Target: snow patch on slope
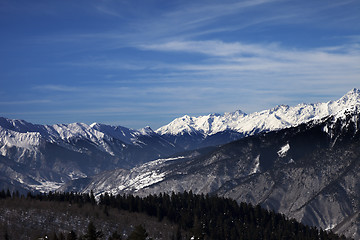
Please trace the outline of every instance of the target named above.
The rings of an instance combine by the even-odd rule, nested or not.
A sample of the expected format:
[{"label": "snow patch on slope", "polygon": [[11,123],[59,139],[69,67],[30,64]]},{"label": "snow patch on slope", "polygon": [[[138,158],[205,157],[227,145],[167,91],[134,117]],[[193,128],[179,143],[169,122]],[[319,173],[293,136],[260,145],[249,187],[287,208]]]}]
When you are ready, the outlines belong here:
[{"label": "snow patch on slope", "polygon": [[173,161],[185,158],[184,156],[180,156],[178,157],[170,158],[158,159],[144,164],[138,167],[131,170],[132,174],[138,174],[135,178],[129,179],[131,180],[127,184],[122,187],[126,188],[130,188],[135,190],[135,192],[146,187],[161,181],[163,180],[166,174],[166,172],[162,172],[157,168],[164,163],[169,161]]},{"label": "snow patch on slope", "polygon": [[105,173],[101,174],[98,178],[93,185],[89,185],[84,191],[88,191],[92,190],[98,195],[104,192],[115,194],[121,192],[136,192],[149,186],[162,181],[168,173],[160,168],[168,162],[178,160],[186,158],[183,156],[177,156],[179,157],[167,158],[163,158],[152,161],[141,165],[130,170],[125,170],[119,169],[113,172],[109,176]]},{"label": "snow patch on slope", "polygon": [[290,148],[290,146],[288,142],[287,144],[281,147],[281,148],[277,153],[279,157],[285,157]]},{"label": "snow patch on slope", "polygon": [[39,184],[30,185],[28,186],[39,191],[43,193],[46,193],[50,191],[55,191],[65,183],[54,182],[50,181],[39,181]]},{"label": "snow patch on slope", "polygon": [[254,166],[250,172],[249,175],[255,174],[260,172],[260,155],[259,155],[255,158],[254,165]]}]

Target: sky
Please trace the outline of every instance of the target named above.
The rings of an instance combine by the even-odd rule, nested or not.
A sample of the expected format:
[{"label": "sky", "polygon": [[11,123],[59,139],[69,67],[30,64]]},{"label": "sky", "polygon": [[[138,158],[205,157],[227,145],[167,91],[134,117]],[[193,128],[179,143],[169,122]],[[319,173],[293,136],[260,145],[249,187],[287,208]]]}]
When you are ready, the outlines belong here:
[{"label": "sky", "polygon": [[154,130],[185,114],[193,116],[242,110],[247,113],[264,110],[283,104],[292,106],[302,103],[324,102],[338,99],[353,88],[360,88],[360,0],[336,0],[250,0],[246,1],[202,0],[195,1],[175,0],[0,0],[0,116],[15,119],[23,119],[32,123],[47,124],[81,122],[89,124],[95,122],[124,126],[135,129],[150,126]]}]

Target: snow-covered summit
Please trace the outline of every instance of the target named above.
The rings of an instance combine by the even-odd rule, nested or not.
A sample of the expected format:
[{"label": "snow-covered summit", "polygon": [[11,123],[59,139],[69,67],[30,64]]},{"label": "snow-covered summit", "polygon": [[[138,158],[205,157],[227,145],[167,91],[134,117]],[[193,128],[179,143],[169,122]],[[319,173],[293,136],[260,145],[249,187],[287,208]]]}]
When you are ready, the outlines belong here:
[{"label": "snow-covered summit", "polygon": [[186,115],[180,118],[175,119],[170,123],[156,130],[157,133],[162,135],[167,134],[176,135],[186,133],[190,134],[194,132],[199,132],[205,135],[210,135],[219,132],[227,130],[231,124],[233,122],[242,118],[246,116],[246,114],[240,110],[237,111],[223,114],[224,115],[216,114],[211,114],[197,117],[193,117]]},{"label": "snow-covered summit", "polygon": [[185,133],[191,134],[197,132],[206,135],[212,135],[227,130],[235,131],[243,134],[248,135],[263,131],[270,131],[294,126],[313,120],[336,114],[341,111],[354,109],[354,106],[360,105],[360,90],[354,88],[345,95],[336,101],[330,101],[325,103],[307,104],[301,104],[292,107],[285,105],[280,105],[270,109],[246,115],[245,113],[239,110],[231,113],[226,113],[222,115],[214,114],[204,115],[206,116],[193,117],[186,115],[180,118],[174,120],[168,124],[156,130],[157,133],[163,135],[181,135]]},{"label": "snow-covered summit", "polygon": [[350,105],[355,105],[360,103],[360,89],[354,88],[346,94],[337,101],[339,104]]},{"label": "snow-covered summit", "polygon": [[128,144],[132,144],[136,142],[137,142],[137,137],[141,135],[147,135],[143,129],[137,130],[120,126],[114,126],[97,123],[94,123],[90,125],[91,128],[101,132],[113,138],[118,139]]},{"label": "snow-covered summit", "polygon": [[151,135],[155,133],[151,128],[150,126],[147,126],[138,130],[141,135]]},{"label": "snow-covered summit", "polygon": [[120,126],[114,126],[97,123],[89,125],[82,123],[61,124],[47,125],[32,124],[23,120],[14,120],[0,117],[0,128],[2,139],[1,145],[17,146],[18,145],[22,147],[38,146],[42,141],[57,143],[62,145],[70,143],[74,139],[80,139],[87,140],[95,145],[101,150],[112,154],[108,144],[113,139],[119,140],[126,144],[143,144],[139,138],[143,136],[164,135],[176,135],[191,134],[208,136],[221,132],[229,130],[237,132],[245,135],[251,135],[258,132],[276,130],[294,126],[313,120],[320,119],[332,115],[340,115],[345,112],[360,110],[360,90],[354,88],[338,100],[324,103],[308,104],[301,104],[294,106],[280,105],[270,109],[249,114],[248,115],[240,110],[222,114],[212,114],[195,117],[185,115],[154,131],[149,127],[136,130]]},{"label": "snow-covered summit", "polygon": [[74,148],[71,144],[71,140],[86,140],[94,145],[102,151],[110,153],[112,155],[114,154],[109,145],[109,141],[112,139],[116,139],[128,144],[133,144],[137,145],[143,143],[137,139],[141,136],[153,134],[153,130],[149,127],[138,130],[136,130],[120,126],[112,126],[98,123],[94,123],[90,125],[83,123],[60,124],[48,125],[33,124],[22,120],[17,120],[0,117],[0,147],[9,147],[14,146],[31,150],[34,150],[34,147],[39,146],[41,142],[47,142],[61,144],[59,145],[73,149]]}]

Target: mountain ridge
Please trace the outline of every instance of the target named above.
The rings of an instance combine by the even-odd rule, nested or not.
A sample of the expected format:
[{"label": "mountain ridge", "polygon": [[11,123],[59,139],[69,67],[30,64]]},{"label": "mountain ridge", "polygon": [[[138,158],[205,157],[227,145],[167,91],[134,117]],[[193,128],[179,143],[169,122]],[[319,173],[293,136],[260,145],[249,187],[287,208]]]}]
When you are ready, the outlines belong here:
[{"label": "mountain ridge", "polygon": [[360,90],[355,88],[336,101],[329,101],[325,103],[306,104],[302,103],[291,107],[287,105],[279,105],[267,110],[247,114],[240,110],[222,114],[215,113],[196,117],[185,115],[172,121],[168,124],[161,127],[154,131],[148,126],[138,130],[133,129],[118,125],[116,126],[99,123],[93,123],[89,125],[82,123],[59,124],[47,125],[33,124],[23,120],[11,119],[0,117],[0,127],[16,132],[23,133],[39,132],[42,137],[49,141],[54,142],[58,140],[66,140],[80,136],[96,142],[107,136],[115,138],[129,144],[142,144],[135,139],[141,135],[150,135],[156,133],[160,135],[168,135],[199,134],[206,136],[229,130],[243,134],[246,136],[263,131],[270,131],[297,125],[315,119],[320,119],[326,116],[332,115],[342,110],[348,109],[355,106],[360,105]]},{"label": "mountain ridge", "polygon": [[[354,88],[337,100],[317,103],[301,103],[295,106],[283,105],[278,105],[272,108],[248,114],[240,110],[232,112],[227,112],[223,114],[213,113],[196,117],[187,115],[175,119],[168,124],[158,128],[154,131],[148,126],[137,130],[118,125],[109,125],[95,122],[89,125],[84,123],[77,122],[66,124],[58,124],[48,125],[34,124],[23,120],[11,119],[0,116],[0,126],[4,128],[23,133],[30,132],[39,132],[44,135],[55,139],[60,137],[62,139],[74,137],[78,134],[80,130],[85,131],[83,135],[91,136],[91,134],[85,132],[87,130],[98,131],[110,135],[131,144],[131,139],[135,135],[157,133],[161,135],[169,134],[174,135],[185,132],[190,133],[195,130],[206,135],[212,135],[224,130],[234,130],[240,132],[245,132],[249,133],[251,129],[247,128],[235,127],[243,124],[242,119],[246,122],[263,115],[279,118],[276,114],[280,112],[283,116],[285,112],[289,112],[294,115],[293,124],[297,124],[334,114],[338,111],[346,109],[356,105],[360,105],[360,89]],[[282,115],[284,123],[290,123],[293,121],[287,121]],[[269,123],[270,127],[268,130],[274,130]],[[177,123],[185,122],[183,125]],[[224,124],[220,125],[221,120]],[[175,130],[173,127],[179,127]],[[296,114],[296,112],[304,114]]]},{"label": "mountain ridge", "polygon": [[[161,158],[168,158],[178,152],[212,146],[218,146],[249,136],[264,132],[286,128],[308,121],[319,121],[330,114],[344,115],[348,111],[357,111],[360,105],[360,90],[354,88],[338,100],[314,104],[299,104],[293,107],[282,105],[264,111],[247,114],[239,110],[232,113],[218,114],[210,114],[205,116],[195,117],[187,116],[180,120],[184,123],[190,122],[190,125],[182,125],[176,130],[181,130],[181,134],[160,134],[159,129],[154,131],[149,127],[137,130],[119,126],[114,126],[98,123],[89,124],[79,123],[44,125],[30,123],[23,120],[14,120],[0,117],[0,154],[6,159],[0,163],[0,171],[4,172],[4,176],[9,176],[12,182],[7,184],[23,185],[24,179],[33,179],[27,181],[29,189],[34,187],[33,181],[39,181],[42,190],[53,190],[51,186],[63,185],[66,181],[87,176],[116,168],[131,169],[137,165]],[[38,170],[42,168],[41,172],[33,171],[31,176],[22,170],[18,172],[12,168],[17,164],[22,164],[19,169],[33,168]],[[174,119],[168,126],[180,119]],[[332,129],[326,129],[330,134]],[[292,120],[287,122],[286,117]]]},{"label": "mountain ridge", "polygon": [[356,105],[360,105],[360,90],[355,88],[354,88],[339,99],[335,101],[329,101],[325,103],[307,104],[304,103],[291,107],[287,105],[279,105],[273,108],[249,114],[244,113],[240,110],[231,113],[217,114],[212,114],[196,117],[191,117],[187,115],[175,119],[168,124],[159,128],[155,131],[161,135],[175,135],[192,134],[195,132],[205,135],[212,135],[225,130],[231,130],[246,135],[244,136],[251,135],[258,132],[265,131],[270,131],[293,126],[312,120],[317,119],[334,114],[339,111]]}]

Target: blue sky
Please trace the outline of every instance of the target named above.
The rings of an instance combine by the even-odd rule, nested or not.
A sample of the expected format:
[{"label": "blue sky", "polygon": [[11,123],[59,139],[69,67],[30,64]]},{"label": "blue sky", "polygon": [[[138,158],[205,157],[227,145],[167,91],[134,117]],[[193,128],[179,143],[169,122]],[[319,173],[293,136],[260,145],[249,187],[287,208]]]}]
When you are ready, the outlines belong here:
[{"label": "blue sky", "polygon": [[353,88],[360,88],[360,1],[321,0],[317,1],[260,0],[230,1],[131,0],[126,1],[98,0],[71,1],[67,0],[0,0],[0,116],[44,124],[83,122],[87,123],[98,122],[135,128],[140,128],[148,125],[155,129],[185,114],[197,116],[205,114],[230,112],[240,109],[248,113],[267,109],[280,104],[295,105],[299,103],[313,103],[337,99]]}]

